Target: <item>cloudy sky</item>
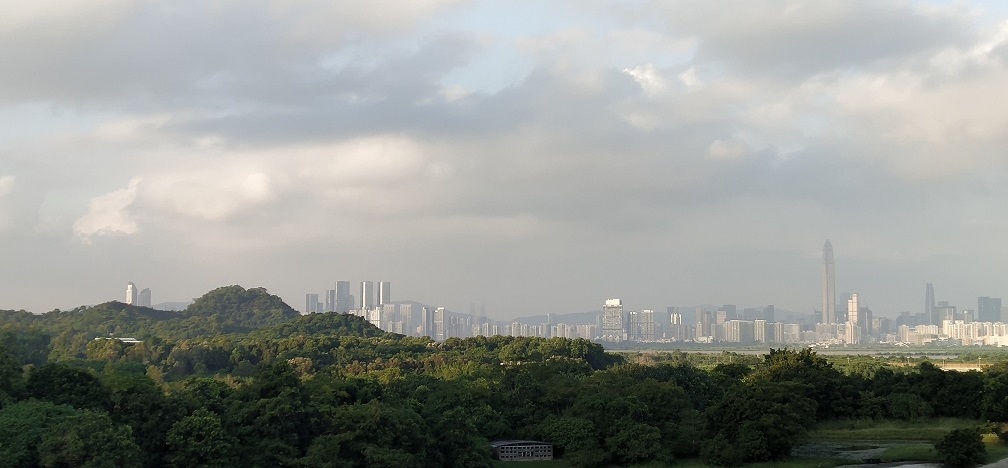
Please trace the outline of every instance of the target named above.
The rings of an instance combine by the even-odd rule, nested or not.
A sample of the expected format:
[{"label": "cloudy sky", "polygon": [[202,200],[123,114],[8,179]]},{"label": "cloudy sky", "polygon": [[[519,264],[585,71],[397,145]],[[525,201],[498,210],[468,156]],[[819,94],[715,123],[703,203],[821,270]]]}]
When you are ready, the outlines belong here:
[{"label": "cloudy sky", "polygon": [[110,0],[6,2],[0,14],[0,307],[43,312],[122,298],[128,281],[153,289],[153,302],[188,300],[221,285],[263,286],[301,310],[306,292],[324,293],[337,280],[391,280],[393,299],[410,299],[466,312],[472,302],[498,317],[597,310],[606,298],[620,297],[630,309],[729,303],[809,312],[820,307],[821,245],[830,238],[836,253],[837,292],[856,292],[879,315],[923,310],[925,282],[935,283],[936,297],[973,310],[978,295],[1008,297],[1008,9],[996,2],[828,1],[611,2],[591,1],[288,1],[144,2]]}]

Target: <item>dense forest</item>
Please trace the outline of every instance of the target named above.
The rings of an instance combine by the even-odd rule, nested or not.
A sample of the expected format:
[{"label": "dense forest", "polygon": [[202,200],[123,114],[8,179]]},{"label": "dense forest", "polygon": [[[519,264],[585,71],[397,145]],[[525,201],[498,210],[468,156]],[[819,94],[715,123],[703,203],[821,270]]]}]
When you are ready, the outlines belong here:
[{"label": "dense forest", "polygon": [[0,448],[0,458],[13,466],[261,466],[352,467],[489,466],[491,439],[536,439],[554,443],[557,454],[573,466],[629,465],[697,457],[714,466],[783,459],[816,422],[850,419],[914,420],[944,415],[1008,422],[1008,365],[992,366],[981,372],[946,372],[929,363],[901,369],[869,364],[844,372],[811,350],[772,350],[766,355],[705,367],[683,360],[643,364],[605,352],[600,345],[584,340],[502,337],[451,338],[441,343],[382,332],[358,317],[339,314],[300,315],[263,289],[232,286],[212,290],[179,313],[113,303],[36,315],[21,311],[0,311]]}]

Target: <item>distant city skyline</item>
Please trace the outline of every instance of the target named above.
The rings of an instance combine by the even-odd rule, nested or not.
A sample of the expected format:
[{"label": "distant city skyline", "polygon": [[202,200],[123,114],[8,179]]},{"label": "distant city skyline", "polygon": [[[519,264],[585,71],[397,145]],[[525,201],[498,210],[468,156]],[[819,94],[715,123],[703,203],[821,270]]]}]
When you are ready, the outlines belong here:
[{"label": "distant city skyline", "polygon": [[[597,310],[604,298],[620,298],[629,312],[706,303],[759,307],[766,304],[808,315],[822,308],[823,240],[834,247],[836,303],[847,291],[880,316],[920,312],[923,286],[932,283],[938,300],[973,310],[981,297],[1008,297],[1008,245],[1003,240],[1008,182],[1008,5],[989,1],[882,0],[867,2],[515,2],[307,2],[294,7],[225,0],[163,4],[143,2],[4,2],[0,10],[0,307],[40,312],[124,299],[123,283],[151,288],[156,302],[187,301],[219,286],[264,287],[298,309],[313,290],[325,309],[337,277],[396,283],[392,296],[464,311],[474,302],[501,318]],[[349,295],[361,296],[355,279]]]}]

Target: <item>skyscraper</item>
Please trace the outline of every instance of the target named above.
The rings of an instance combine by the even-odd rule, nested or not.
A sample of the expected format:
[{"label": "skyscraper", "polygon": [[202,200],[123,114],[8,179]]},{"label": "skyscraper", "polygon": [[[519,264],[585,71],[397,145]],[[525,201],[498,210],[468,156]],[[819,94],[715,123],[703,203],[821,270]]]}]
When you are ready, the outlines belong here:
[{"label": "skyscraper", "polygon": [[861,330],[862,324],[860,320],[860,307],[858,294],[854,292],[848,300],[846,330],[846,342],[849,344],[860,344],[862,335]]},{"label": "skyscraper", "polygon": [[624,321],[623,307],[620,299],[608,299],[605,301],[602,318],[602,334],[601,338],[603,341],[616,342],[623,342],[626,338],[626,333]]},{"label": "skyscraper", "polygon": [[318,302],[318,294],[314,293],[306,293],[305,300],[305,307],[303,311],[304,314],[308,314],[312,313],[317,312]]},{"label": "skyscraper", "polygon": [[362,281],[361,286],[360,310],[367,310],[374,307],[375,294],[374,287],[374,283],[370,281]]},{"label": "skyscraper", "polygon": [[125,303],[131,305],[136,305],[138,297],[138,292],[137,288],[134,283],[130,282],[127,286],[125,297]]},{"label": "skyscraper", "polygon": [[350,281],[335,281],[335,312],[346,313],[354,308],[354,304],[353,297],[350,292]]},{"label": "skyscraper", "polygon": [[837,323],[836,310],[835,273],[833,249],[830,241],[827,238],[823,250],[822,296],[822,323]]},{"label": "skyscraper", "polygon": [[151,300],[152,302],[152,294],[150,288],[145,288],[140,291],[137,297],[137,301],[136,305],[147,307],[151,307],[152,305]]},{"label": "skyscraper", "polygon": [[977,313],[978,321],[983,322],[1001,322],[1001,298],[982,297],[978,297],[978,304]]},{"label": "skyscraper", "polygon": [[927,319],[929,324],[940,325],[940,321],[937,316],[935,298],[933,285],[931,283],[927,283],[925,297],[924,315]]},{"label": "skyscraper", "polygon": [[390,282],[386,281],[382,281],[378,283],[378,305],[383,305],[387,304],[391,302],[390,293]]}]

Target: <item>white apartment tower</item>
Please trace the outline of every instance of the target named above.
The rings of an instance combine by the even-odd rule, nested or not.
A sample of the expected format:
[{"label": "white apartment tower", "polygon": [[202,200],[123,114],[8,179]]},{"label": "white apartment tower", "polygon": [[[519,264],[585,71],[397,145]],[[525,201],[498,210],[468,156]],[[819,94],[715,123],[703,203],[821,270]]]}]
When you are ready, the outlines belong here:
[{"label": "white apartment tower", "polygon": [[618,342],[626,341],[626,331],[624,323],[623,307],[621,300],[617,299],[607,299],[603,308],[601,341]]},{"label": "white apartment tower", "polygon": [[125,303],[131,305],[136,305],[138,300],[138,296],[139,292],[135,284],[131,282],[129,282],[126,289],[125,299]]}]

